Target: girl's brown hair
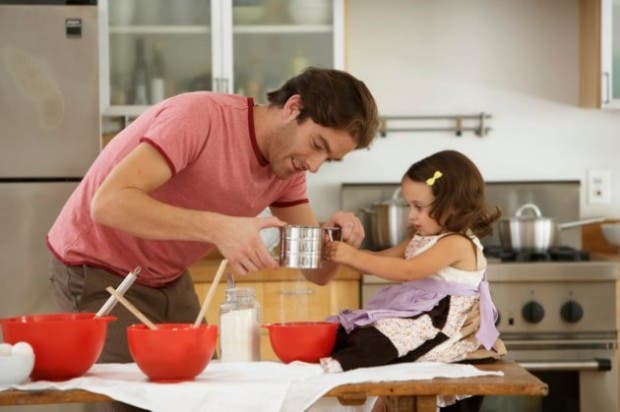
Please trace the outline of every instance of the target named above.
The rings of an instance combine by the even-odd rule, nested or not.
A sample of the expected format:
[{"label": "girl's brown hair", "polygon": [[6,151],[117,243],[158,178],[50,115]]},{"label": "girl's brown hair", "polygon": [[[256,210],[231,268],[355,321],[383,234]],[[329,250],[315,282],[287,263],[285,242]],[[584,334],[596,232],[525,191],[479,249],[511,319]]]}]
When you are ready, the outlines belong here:
[{"label": "girl's brown hair", "polygon": [[496,206],[492,212],[486,204],[484,181],[476,165],[467,157],[460,152],[448,150],[436,153],[413,164],[404,175],[403,179],[408,178],[414,181],[426,183],[429,178],[436,176],[436,172],[441,172],[441,177],[435,179],[430,186],[435,199],[431,206],[429,215],[448,231],[465,234],[469,228],[477,237],[484,237],[492,232],[492,223],[502,215]]},{"label": "girl's brown hair", "polygon": [[358,149],[368,147],[377,133],[379,122],[378,110],[374,98],[363,82],[345,72],[333,69],[326,69],[310,67],[299,75],[288,80],[280,89],[266,93],[271,106],[282,107],[291,96],[299,94],[302,100],[303,108],[297,118],[297,122],[300,123],[309,118],[321,126],[344,130],[356,140]]}]

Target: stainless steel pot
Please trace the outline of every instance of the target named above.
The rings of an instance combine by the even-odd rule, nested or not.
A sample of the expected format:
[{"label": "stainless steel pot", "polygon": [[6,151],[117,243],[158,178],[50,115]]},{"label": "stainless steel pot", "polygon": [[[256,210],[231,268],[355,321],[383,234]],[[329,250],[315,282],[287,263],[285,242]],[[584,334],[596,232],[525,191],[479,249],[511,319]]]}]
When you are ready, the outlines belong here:
[{"label": "stainless steel pot", "polygon": [[371,208],[364,208],[360,210],[370,218],[370,231],[369,235],[373,249],[384,249],[396,246],[406,238],[409,228],[408,218],[409,212],[409,207],[400,194],[400,188],[395,191],[390,199],[374,203]]},{"label": "stainless steel pot", "polygon": [[[501,245],[504,250],[510,250],[526,252],[545,253],[550,247],[555,245],[558,238],[560,230],[577,227],[592,223],[601,222],[604,218],[600,217],[570,222],[558,223],[552,218],[544,217],[536,204],[528,203],[521,206],[516,212],[514,217],[501,219],[498,226]],[[532,212],[531,214],[525,214],[526,210]]]}]

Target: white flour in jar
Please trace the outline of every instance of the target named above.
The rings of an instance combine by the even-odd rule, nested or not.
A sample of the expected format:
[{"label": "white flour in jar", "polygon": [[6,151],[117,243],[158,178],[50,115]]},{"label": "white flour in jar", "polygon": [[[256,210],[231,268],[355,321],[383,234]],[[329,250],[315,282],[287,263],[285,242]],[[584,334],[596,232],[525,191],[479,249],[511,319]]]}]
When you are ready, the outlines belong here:
[{"label": "white flour in jar", "polygon": [[260,360],[260,326],[258,322],[257,312],[256,308],[246,308],[232,311],[222,314],[220,320],[220,336],[221,360],[230,362],[239,361],[256,361]]}]

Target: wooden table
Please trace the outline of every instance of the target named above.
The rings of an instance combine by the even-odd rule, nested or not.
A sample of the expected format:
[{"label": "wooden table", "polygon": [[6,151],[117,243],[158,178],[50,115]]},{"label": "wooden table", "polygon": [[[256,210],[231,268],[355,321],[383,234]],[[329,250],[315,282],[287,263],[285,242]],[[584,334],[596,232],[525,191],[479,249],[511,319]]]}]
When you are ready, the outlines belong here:
[{"label": "wooden table", "polygon": [[492,371],[502,371],[505,376],[487,376],[451,379],[445,378],[438,378],[430,380],[420,380],[374,383],[348,384],[334,388],[324,396],[337,396],[342,404],[355,404],[362,403],[369,396],[381,396],[385,398],[388,411],[431,412],[436,411],[436,395],[488,395],[499,396],[503,395],[514,396],[546,396],[548,392],[548,386],[519,365],[511,361],[499,361],[494,363],[475,365],[478,369]]},{"label": "wooden table", "polygon": [[[429,380],[419,380],[392,382],[348,384],[337,387],[329,391],[325,396],[332,397],[337,397],[342,404],[362,404],[368,396],[380,396],[385,397],[388,411],[429,412],[435,412],[437,395],[489,395],[530,396],[547,396],[549,386],[512,361],[501,361],[490,364],[475,365],[481,370],[503,371],[505,376],[490,376],[450,379],[440,378]],[[18,405],[68,403],[108,402],[114,400],[106,396],[81,390],[57,391],[53,390],[35,391],[25,391],[10,390],[0,392],[0,405]]]}]

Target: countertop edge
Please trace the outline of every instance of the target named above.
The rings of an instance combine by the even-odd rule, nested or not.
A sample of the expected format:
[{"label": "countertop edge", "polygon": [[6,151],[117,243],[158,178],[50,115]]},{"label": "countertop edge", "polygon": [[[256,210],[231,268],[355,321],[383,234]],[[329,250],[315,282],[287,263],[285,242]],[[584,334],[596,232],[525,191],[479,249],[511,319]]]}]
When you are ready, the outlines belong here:
[{"label": "countertop edge", "polygon": [[[288,281],[299,280],[303,278],[300,270],[296,269],[282,268],[274,269],[264,270],[238,278],[239,281],[248,282],[265,282]],[[211,259],[203,259],[188,268],[194,282],[202,283],[207,282],[212,282],[221,260]],[[345,266],[341,266],[332,280],[361,280],[361,274],[357,271],[351,268]]]}]

